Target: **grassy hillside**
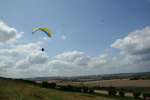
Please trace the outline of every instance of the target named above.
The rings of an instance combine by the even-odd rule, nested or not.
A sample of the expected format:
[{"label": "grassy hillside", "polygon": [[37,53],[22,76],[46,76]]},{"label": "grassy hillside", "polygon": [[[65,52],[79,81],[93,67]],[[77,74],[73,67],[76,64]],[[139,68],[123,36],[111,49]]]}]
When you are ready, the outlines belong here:
[{"label": "grassy hillside", "polygon": [[[12,80],[10,80],[0,79],[0,100],[127,100],[127,97],[126,99],[122,99],[118,97],[117,98],[113,98],[105,96],[101,96],[92,94],[76,93],[66,92],[50,89],[40,88],[39,86],[35,86],[30,84],[25,83]],[[131,99],[129,100],[134,100],[132,99]]]}]

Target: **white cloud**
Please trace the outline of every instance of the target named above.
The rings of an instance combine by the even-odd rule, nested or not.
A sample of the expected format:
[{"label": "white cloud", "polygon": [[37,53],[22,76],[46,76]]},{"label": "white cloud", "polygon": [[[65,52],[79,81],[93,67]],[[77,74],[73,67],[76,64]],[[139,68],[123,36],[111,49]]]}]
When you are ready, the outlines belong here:
[{"label": "white cloud", "polygon": [[9,26],[5,23],[2,21],[0,21],[0,43],[11,43],[17,41],[17,39],[21,38],[21,37],[23,33],[24,32],[18,32],[16,29]]},{"label": "white cloud", "polygon": [[89,58],[85,53],[77,51],[72,51],[70,52],[65,52],[61,54],[55,56],[55,59],[61,60],[67,62],[78,64],[82,64],[87,62],[85,61],[88,61]]},{"label": "white cloud", "polygon": [[[111,47],[116,48],[121,50],[119,55],[115,57],[116,58],[112,60],[112,66],[118,66],[117,68],[121,71],[123,68],[126,73],[127,71],[129,72],[134,71],[132,72],[139,71],[150,71],[150,68],[148,67],[150,64],[150,43],[149,45],[150,41],[150,27],[145,27],[145,28],[137,30],[134,31],[129,33],[130,34],[125,37],[121,39],[117,39],[111,46]],[[126,71],[125,70],[126,68]]]},{"label": "white cloud", "polygon": [[66,40],[67,39],[66,35],[62,35],[61,38],[62,40]]},{"label": "white cloud", "polygon": [[102,64],[103,65],[107,64],[107,59],[108,61],[107,56],[106,54],[102,54],[104,55],[99,55],[101,56],[91,58],[91,59],[88,63],[89,66],[92,67],[99,66],[99,68]]},{"label": "white cloud", "polygon": [[[1,63],[0,68],[7,69],[9,70],[6,70],[5,74],[9,72],[10,73],[5,76],[18,77],[31,77],[42,76],[46,75],[51,76],[57,75],[62,76],[60,75],[67,76],[81,75],[90,74],[92,71],[92,69],[95,65],[95,67],[99,67],[104,65],[106,63],[105,58],[103,55],[98,57],[91,57],[82,52],[76,51],[65,52],[54,57],[50,59],[46,53],[44,53],[38,49],[39,47],[39,45],[31,43],[28,44],[18,45],[14,48],[0,50],[0,54],[2,54],[2,56],[0,57],[4,63],[3,66]],[[5,54],[6,55],[8,56],[6,58]],[[8,66],[8,68],[6,67],[4,66]],[[32,69],[32,74],[31,72]]]},{"label": "white cloud", "polygon": [[140,30],[137,30],[130,33],[129,34],[129,35],[122,39],[118,39],[111,45],[112,47],[120,49],[125,52],[133,55],[136,54],[134,55],[143,54],[150,53],[150,27],[147,27]]},{"label": "white cloud", "polygon": [[[41,70],[45,67],[41,67],[46,64],[49,59],[48,55],[40,50],[40,46],[38,44],[34,43],[29,43],[27,44],[21,44],[17,45],[14,47],[12,47],[8,49],[0,49],[0,53],[1,57],[0,55],[1,62],[3,62],[3,66],[1,63],[0,68],[5,66],[9,66],[7,68],[8,70],[6,71],[10,73],[8,74],[11,74],[12,78],[14,76],[15,78],[14,74],[17,73],[24,71],[29,71],[34,69],[35,73],[37,70],[37,73],[39,69]],[[21,75],[15,77],[21,77],[19,76],[25,77],[22,73]],[[31,75],[29,76],[32,76],[32,72]],[[6,70],[6,67],[5,68]],[[38,73],[37,74],[38,76]]]},{"label": "white cloud", "polygon": [[[149,59],[150,61],[150,27],[147,27],[140,30],[137,30],[129,33],[129,35],[121,39],[117,39],[111,46],[114,48],[120,49],[121,54],[120,52],[119,54],[112,57],[109,56],[111,55],[105,54],[101,54],[97,56],[92,57],[84,52],[78,51],[70,51],[61,53],[55,56],[50,58],[46,52],[42,52],[41,49],[41,45],[43,45],[43,41],[38,41],[35,43],[24,43],[16,44],[12,46],[12,44],[8,44],[8,46],[0,49],[0,76],[11,77],[28,77],[49,76],[71,76],[82,75],[99,74],[127,72],[146,71],[150,70],[149,64],[150,65]],[[7,32],[7,34],[9,38],[5,38],[4,40],[0,39],[1,44],[2,43],[8,42],[18,38],[20,34],[14,28],[12,29],[16,31],[14,32],[8,32],[6,30],[13,30],[8,26],[3,23],[5,25],[0,25],[5,27],[0,27],[0,31],[3,37]],[[47,41],[47,38],[43,39],[43,40]],[[14,34],[9,36],[9,34],[13,34],[12,33]],[[2,29],[4,32],[1,32]],[[5,30],[6,32],[4,35]]]}]

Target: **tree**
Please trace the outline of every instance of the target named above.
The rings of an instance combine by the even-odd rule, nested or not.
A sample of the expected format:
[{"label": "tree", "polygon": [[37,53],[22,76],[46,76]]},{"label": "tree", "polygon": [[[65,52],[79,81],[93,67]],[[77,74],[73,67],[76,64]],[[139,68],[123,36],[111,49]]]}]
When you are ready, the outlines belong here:
[{"label": "tree", "polygon": [[48,87],[51,88],[56,88],[56,83],[52,82],[53,83],[48,83]]},{"label": "tree", "polygon": [[119,96],[122,97],[124,97],[125,93],[123,90],[120,90],[119,92]]},{"label": "tree", "polygon": [[108,94],[111,96],[116,96],[117,92],[115,88],[111,87],[112,88],[108,89]]},{"label": "tree", "polygon": [[47,81],[43,81],[42,83],[42,87],[47,88],[48,88],[48,82]]},{"label": "tree", "polygon": [[136,91],[135,92],[134,90],[133,95],[136,99],[140,97],[141,93],[142,92]]}]

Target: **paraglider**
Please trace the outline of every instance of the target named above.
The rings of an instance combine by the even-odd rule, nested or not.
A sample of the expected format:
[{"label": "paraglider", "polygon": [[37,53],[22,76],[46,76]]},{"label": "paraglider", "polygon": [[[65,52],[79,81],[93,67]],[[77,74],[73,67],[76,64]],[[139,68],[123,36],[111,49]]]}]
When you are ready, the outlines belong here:
[{"label": "paraglider", "polygon": [[[53,36],[52,35],[52,34],[48,28],[46,27],[42,28],[34,28],[32,32],[32,34],[34,34],[38,31],[42,31],[44,33],[49,37]],[[43,52],[46,50],[43,48],[40,50]]]},{"label": "paraglider", "polygon": [[37,31],[41,31],[47,35],[49,37],[53,36],[52,35],[52,34],[48,28],[46,27],[44,28],[37,28],[33,29],[32,34],[36,33]]},{"label": "paraglider", "polygon": [[45,51],[44,47],[43,49],[42,47],[41,51]]}]

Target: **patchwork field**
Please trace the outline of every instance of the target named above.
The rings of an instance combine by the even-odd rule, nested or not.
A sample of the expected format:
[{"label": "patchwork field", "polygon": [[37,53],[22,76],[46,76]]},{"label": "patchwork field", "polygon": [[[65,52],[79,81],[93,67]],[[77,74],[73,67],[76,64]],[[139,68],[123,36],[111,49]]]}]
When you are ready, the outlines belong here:
[{"label": "patchwork field", "polygon": [[29,84],[12,80],[7,80],[1,79],[0,82],[0,100],[135,100],[132,98],[126,98],[114,97],[110,97],[106,95],[91,94],[81,93],[70,92],[58,91],[58,90],[42,88],[38,86],[36,86]]},{"label": "patchwork field", "polygon": [[[112,80],[106,80],[96,81],[82,82],[59,82],[59,81],[55,83],[62,85],[84,85],[93,86],[108,87],[150,87],[150,80],[131,80],[125,79],[123,80],[116,79]],[[49,82],[51,82],[50,80]]]}]

